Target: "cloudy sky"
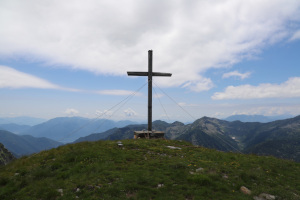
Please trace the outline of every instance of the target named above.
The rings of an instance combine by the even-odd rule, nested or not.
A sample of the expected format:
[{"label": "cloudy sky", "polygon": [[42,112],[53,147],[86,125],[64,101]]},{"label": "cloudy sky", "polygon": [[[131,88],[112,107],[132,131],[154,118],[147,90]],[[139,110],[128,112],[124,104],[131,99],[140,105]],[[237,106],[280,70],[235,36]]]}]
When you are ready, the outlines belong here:
[{"label": "cloudy sky", "polygon": [[39,117],[47,119],[60,116],[107,117],[118,120],[146,120],[147,110],[147,77],[128,77],[126,71],[147,71],[147,51],[153,49],[153,71],[173,73],[172,77],[155,77],[153,81],[153,119],[176,120],[187,122],[205,116],[222,118],[234,114],[291,115],[300,115],[300,0],[213,0],[209,1],[203,0],[146,0],[142,1],[132,0],[117,1],[107,0],[42,0],[0,0],[0,117],[28,116]]}]

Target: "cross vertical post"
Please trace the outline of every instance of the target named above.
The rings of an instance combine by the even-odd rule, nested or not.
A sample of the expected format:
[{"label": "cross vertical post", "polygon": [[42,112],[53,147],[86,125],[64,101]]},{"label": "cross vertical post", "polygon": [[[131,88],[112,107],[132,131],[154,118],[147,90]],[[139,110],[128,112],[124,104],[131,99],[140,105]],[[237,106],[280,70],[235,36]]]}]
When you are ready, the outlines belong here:
[{"label": "cross vertical post", "polygon": [[[151,137],[156,137],[155,134],[164,136],[162,135],[165,133],[158,131],[153,131],[152,128],[152,77],[155,76],[167,76],[169,77],[173,75],[171,73],[153,72],[153,52],[154,51],[150,50],[148,52],[148,72],[127,72],[128,76],[148,76],[148,129],[146,133],[147,133],[149,139]],[[143,131],[136,131],[138,135],[141,134],[145,134],[145,132]]]},{"label": "cross vertical post", "polygon": [[148,53],[148,131],[152,131],[152,60],[153,62],[152,54],[152,50],[149,50]]}]

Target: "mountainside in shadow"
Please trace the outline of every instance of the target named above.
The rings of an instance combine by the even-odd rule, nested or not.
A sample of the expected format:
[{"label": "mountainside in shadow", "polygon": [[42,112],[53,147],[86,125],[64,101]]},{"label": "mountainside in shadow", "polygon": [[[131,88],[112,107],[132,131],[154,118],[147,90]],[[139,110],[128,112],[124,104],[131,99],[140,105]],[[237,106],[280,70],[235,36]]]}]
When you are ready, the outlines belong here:
[{"label": "mountainside in shadow", "polygon": [[25,125],[21,125],[13,123],[8,123],[10,124],[0,124],[0,130],[4,130],[17,134],[19,134],[26,131],[30,129],[31,126]]},{"label": "mountainside in shadow", "polygon": [[[197,120],[191,124],[184,125],[183,123],[175,122],[171,124],[161,121],[157,121],[153,122],[153,130],[165,131],[165,138],[169,139],[182,140],[188,141],[195,145],[211,148],[223,151],[232,151],[249,153],[253,153],[261,155],[272,155],[280,158],[291,159],[300,162],[300,153],[299,149],[300,135],[300,116],[289,119],[274,121],[269,123],[249,122],[234,121],[230,122],[213,118],[205,117]],[[86,141],[107,140],[133,139],[133,132],[147,129],[147,125],[131,125],[121,128],[116,128],[105,132],[83,137],[74,142]],[[280,151],[278,148],[280,145]]]},{"label": "mountainside in shadow", "polygon": [[26,131],[21,134],[30,135],[36,137],[44,137],[61,142],[68,143],[66,142],[71,142],[77,139],[91,134],[97,132],[102,132],[111,129],[115,127],[122,127],[135,122],[128,121],[120,121],[116,122],[111,120],[103,119],[91,119],[79,117],[58,117],[32,127]]},{"label": "mountainside in shadow", "polygon": [[49,149],[57,147],[63,144],[47,138],[36,138],[32,136],[26,135],[17,135],[7,131],[1,130],[0,131],[0,143],[1,143],[11,152],[17,157],[19,157],[23,155],[28,155],[34,153],[40,152],[40,151]]},{"label": "mountainside in shadow", "polygon": [[5,165],[7,164],[13,160],[15,159],[15,158],[12,153],[7,150],[1,142],[0,145],[0,167],[1,165]]}]

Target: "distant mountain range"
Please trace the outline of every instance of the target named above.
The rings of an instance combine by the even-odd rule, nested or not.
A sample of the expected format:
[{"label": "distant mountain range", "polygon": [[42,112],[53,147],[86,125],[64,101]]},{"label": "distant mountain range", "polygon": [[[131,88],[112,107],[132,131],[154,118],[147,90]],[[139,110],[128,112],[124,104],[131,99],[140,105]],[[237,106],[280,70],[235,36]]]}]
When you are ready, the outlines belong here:
[{"label": "distant mountain range", "polygon": [[61,142],[68,143],[73,141],[81,137],[89,135],[96,132],[101,132],[117,127],[123,127],[127,125],[137,123],[130,121],[126,120],[122,121],[116,121],[105,119],[91,119],[79,117],[58,117],[37,125],[31,127],[25,131],[20,134],[30,135],[36,137],[44,137]]},{"label": "distant mountain range", "polygon": [[22,116],[24,117],[10,117],[0,118],[0,124],[10,124],[14,123],[12,124],[24,125],[33,126],[44,122],[47,121],[46,119],[30,117],[26,116]]},{"label": "distant mountain range", "polygon": [[[185,140],[191,142],[192,144],[217,149],[223,151],[237,151],[247,153],[253,153],[261,155],[272,155],[280,158],[291,159],[300,162],[300,116],[284,120],[279,120],[267,123],[234,121],[230,122],[213,118],[204,117],[195,121],[191,124],[185,125],[179,122],[175,122],[171,124],[161,121],[157,121],[153,122],[153,129],[158,130],[165,131],[165,137],[168,139]],[[147,128],[146,124],[142,124],[138,125],[131,125],[121,128],[112,129],[101,133],[95,134],[80,138],[74,142],[89,141],[95,141],[100,139],[105,140],[114,140],[129,139],[133,138],[133,132],[137,130],[142,130]]]},{"label": "distant mountain range", "polygon": [[[216,149],[223,151],[237,151],[245,153],[252,153],[262,155],[272,155],[280,158],[291,159],[300,162],[300,116],[283,120],[279,120],[265,123],[255,122],[241,122],[245,120],[264,121],[267,119],[259,115],[253,116],[237,115],[239,116],[230,116],[229,121],[206,117],[201,118],[190,124],[184,124],[180,122],[168,123],[161,121],[153,121],[153,130],[158,130],[165,131],[165,138],[173,140],[185,140],[191,142],[192,144]],[[17,156],[33,153],[49,148],[52,148],[62,144],[61,142],[67,143],[73,142],[104,140],[113,140],[132,139],[134,130],[147,130],[147,124],[135,124],[131,121],[122,121],[116,122],[111,120],[101,119],[90,119],[78,117],[62,117],[55,118],[34,126],[22,126],[14,124],[10,124],[0,125],[0,140],[8,150],[12,152]],[[23,135],[17,135],[5,130],[10,130]]]},{"label": "distant mountain range", "polygon": [[40,152],[40,151],[49,149],[57,147],[63,144],[47,138],[36,138],[32,136],[26,135],[17,135],[8,131],[0,130],[0,143],[2,143],[6,149],[7,149],[15,155],[13,156],[19,157],[23,155],[28,155],[34,153]]},{"label": "distant mountain range", "polygon": [[265,123],[274,121],[279,120],[290,118],[294,117],[291,115],[283,115],[273,116],[255,115],[233,115],[224,119],[224,120],[232,122],[233,121],[250,122],[258,122]]},{"label": "distant mountain range", "polygon": [[5,130],[16,134],[20,134],[30,129],[32,127],[28,125],[21,125],[13,123],[8,123],[10,124],[0,124],[0,130]]}]

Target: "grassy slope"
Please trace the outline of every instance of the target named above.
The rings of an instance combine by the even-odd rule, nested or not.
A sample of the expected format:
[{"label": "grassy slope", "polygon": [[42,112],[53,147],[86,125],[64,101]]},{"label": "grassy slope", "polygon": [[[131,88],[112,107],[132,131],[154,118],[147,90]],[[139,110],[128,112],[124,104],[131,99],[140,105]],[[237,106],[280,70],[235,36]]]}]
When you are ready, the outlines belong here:
[{"label": "grassy slope", "polygon": [[[258,195],[263,192],[276,195],[278,199],[300,199],[300,164],[291,161],[281,160],[271,157],[261,157],[250,155],[244,155],[232,153],[225,153],[214,150],[193,146],[186,142],[163,140],[123,140],[124,148],[118,148],[116,141],[109,141],[87,142],[67,145],[17,160],[0,169],[0,199],[73,199],[77,197],[81,199],[201,199],[253,199],[253,196]],[[240,186],[245,186],[253,192],[250,196],[243,194],[239,191]],[[181,151],[167,148],[168,144],[182,148]],[[57,190],[63,188],[63,197]],[[204,168],[199,172],[195,173],[197,168]],[[224,178],[225,174],[229,178]]]}]

